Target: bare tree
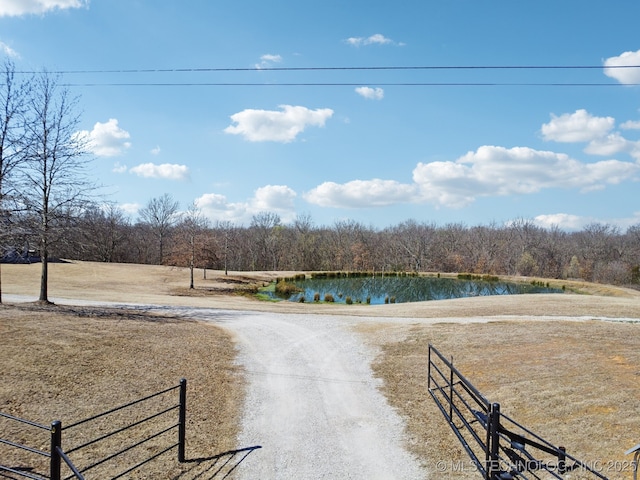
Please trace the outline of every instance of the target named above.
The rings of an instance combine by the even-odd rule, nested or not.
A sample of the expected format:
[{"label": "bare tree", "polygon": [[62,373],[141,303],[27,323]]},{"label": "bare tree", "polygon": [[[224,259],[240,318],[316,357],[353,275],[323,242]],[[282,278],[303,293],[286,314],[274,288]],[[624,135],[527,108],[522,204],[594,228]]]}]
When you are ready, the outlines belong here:
[{"label": "bare tree", "polygon": [[269,269],[273,270],[277,270],[277,263],[276,248],[279,237],[278,233],[281,226],[281,219],[276,213],[268,212],[260,212],[252,217],[249,230],[251,237],[251,241],[250,245],[252,253],[251,257],[252,261],[252,270],[265,270]]},{"label": "bare tree", "polygon": [[[217,221],[214,226],[214,240],[218,246],[217,250],[223,252],[223,268],[226,276],[228,274],[230,259],[230,249],[232,254],[237,248],[238,242],[233,242],[233,238],[239,229],[230,221]],[[237,265],[235,262],[234,265],[237,269]],[[206,277],[206,270],[205,273],[205,279]]]},{"label": "bare tree", "polygon": [[170,195],[165,193],[161,197],[151,199],[144,208],[140,210],[139,214],[142,220],[149,225],[158,240],[159,252],[159,263],[162,264],[164,260],[164,250],[166,238],[171,230],[179,220],[178,209],[180,204]]},{"label": "bare tree", "polygon": [[422,223],[418,223],[414,220],[407,220],[392,230],[400,251],[404,253],[406,261],[399,265],[403,268],[409,267],[416,272],[422,271],[427,265],[430,245],[433,241],[435,230],[435,226]]},{"label": "bare tree", "polygon": [[85,139],[78,135],[79,117],[75,112],[78,102],[78,97],[71,97],[69,91],[59,85],[57,78],[44,71],[34,79],[32,92],[27,103],[28,117],[25,127],[25,161],[21,168],[21,201],[25,208],[37,216],[38,222],[36,229],[42,266],[39,301],[48,304],[48,265],[51,246],[60,238],[59,233],[68,223],[69,216],[80,212],[87,203],[91,191],[95,188],[86,175],[86,169],[91,160],[87,155],[87,148]]},{"label": "bare tree", "polygon": [[186,235],[189,248],[189,256],[188,261],[190,272],[190,289],[194,289],[194,269],[196,262],[196,256],[199,237],[201,237],[207,225],[207,220],[195,204],[192,204],[187,211],[183,214],[180,226]]},{"label": "bare tree", "polygon": [[[3,233],[8,231],[10,224],[10,215],[6,205],[6,197],[10,196],[12,188],[8,185],[12,175],[20,162],[24,160],[23,145],[25,104],[28,97],[29,81],[15,83],[15,69],[13,63],[5,60],[1,74],[4,78],[0,85],[0,218]],[[0,304],[2,302],[1,270],[0,272]],[[0,258],[4,253],[4,247],[0,245]]]},{"label": "bare tree", "polygon": [[300,214],[296,217],[290,229],[292,236],[288,257],[292,260],[292,269],[303,270],[311,270],[318,267],[318,235],[310,214]]},{"label": "bare tree", "polygon": [[80,227],[76,233],[74,244],[78,245],[78,250],[83,253],[84,259],[93,261],[108,262],[117,262],[128,261],[125,249],[129,242],[128,233],[129,221],[123,211],[116,204],[108,203],[101,205],[92,205],[84,211],[80,219]]}]

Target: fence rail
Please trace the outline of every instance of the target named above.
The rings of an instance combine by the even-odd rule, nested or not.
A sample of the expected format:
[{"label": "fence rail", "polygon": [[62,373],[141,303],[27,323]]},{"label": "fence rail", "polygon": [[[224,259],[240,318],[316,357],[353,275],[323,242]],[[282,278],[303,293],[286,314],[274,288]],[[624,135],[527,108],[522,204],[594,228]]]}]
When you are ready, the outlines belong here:
[{"label": "fence rail", "polygon": [[[51,451],[45,451],[25,444],[17,441],[13,441],[5,438],[0,438],[0,443],[13,449],[23,451],[35,456],[49,458],[51,461],[52,455]],[[38,480],[46,478],[44,473],[33,472],[31,468],[7,466],[0,464],[0,472],[4,472],[13,474],[23,478],[28,478]],[[50,431],[51,427],[34,422],[5,413],[0,411],[0,417],[5,419],[14,424],[18,424],[19,426],[32,427],[37,430]]]},{"label": "fence rail", "polygon": [[[177,385],[90,417],[65,426],[58,419],[47,426],[0,412],[0,417],[14,423],[50,432],[50,451],[45,451],[10,439],[0,438],[0,444],[48,459],[49,473],[37,472],[31,467],[13,467],[0,464],[0,471],[35,480],[62,480],[63,463],[72,473],[63,480],[77,479],[83,480],[86,473],[154,440],[159,439],[173,431],[177,432],[175,441],[161,447],[155,446],[159,451],[132,462],[124,471],[110,478],[114,480],[122,477],[176,448],[178,462],[185,462],[186,410],[186,378]],[[141,438],[111,454],[94,460],[80,468],[70,458],[81,451],[86,450],[110,439],[115,439],[118,435],[140,426],[149,424],[154,429],[152,433],[147,433]],[[178,403],[174,403],[167,407],[164,406],[140,419],[120,427],[113,427],[112,416],[175,391],[179,390]],[[62,448],[62,434],[72,430],[76,431],[97,420],[105,420],[107,431],[66,450]],[[159,427],[153,422],[173,412],[177,412],[177,421]],[[99,478],[107,478],[103,472]]]},{"label": "fence rail", "polygon": [[486,480],[498,480],[516,478],[538,478],[542,471],[551,478],[564,479],[563,475],[578,469],[584,478],[597,478],[607,480],[607,478],[586,464],[567,453],[564,447],[554,445],[501,412],[499,403],[490,403],[453,365],[453,359],[448,359],[430,344],[428,355],[428,391],[477,469]]}]

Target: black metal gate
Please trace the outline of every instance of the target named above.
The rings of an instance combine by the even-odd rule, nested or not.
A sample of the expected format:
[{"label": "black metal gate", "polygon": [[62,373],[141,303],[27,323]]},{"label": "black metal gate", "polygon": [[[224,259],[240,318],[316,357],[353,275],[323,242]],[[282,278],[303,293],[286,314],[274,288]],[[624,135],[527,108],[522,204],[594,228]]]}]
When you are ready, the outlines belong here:
[{"label": "black metal gate", "polygon": [[[65,480],[74,478],[84,480],[84,474],[110,462],[119,457],[155,439],[173,438],[173,440],[160,440],[164,445],[151,455],[143,456],[118,474],[108,477],[114,480],[124,476],[176,448],[178,462],[185,462],[186,390],[186,378],[177,385],[94,416],[65,426],[59,421],[52,422],[50,427],[0,412],[0,418],[26,428],[49,431],[50,441],[50,449],[46,450],[22,443],[13,439],[0,438],[0,443],[11,449],[17,449],[34,457],[33,465],[42,466],[42,458],[46,459],[47,469],[34,467],[19,467],[0,464],[0,472],[10,473],[18,477],[40,480],[61,480],[65,463],[71,473]],[[134,442],[120,448],[115,452],[78,468],[71,459],[73,454],[90,448],[109,439],[123,437]],[[104,422],[100,427],[101,433],[97,436],[84,441],[80,444],[63,450],[62,445],[63,433],[100,420]],[[143,413],[137,421],[118,426],[114,420],[116,413],[139,406]],[[129,431],[144,424],[151,424],[151,429],[155,432],[139,437]],[[171,399],[171,393],[178,390],[179,394],[177,401]],[[150,407],[148,402],[155,399],[159,400],[157,404]],[[159,419],[164,418],[163,423],[157,423]],[[100,478],[107,478],[102,473]],[[124,436],[117,437],[125,432]]]},{"label": "black metal gate", "polygon": [[608,479],[586,464],[567,453],[564,447],[552,444],[501,412],[499,403],[490,403],[454,366],[452,359],[447,359],[430,343],[428,355],[428,390],[432,397],[478,471],[487,480],[506,480],[515,478],[539,479],[541,474],[548,478],[563,479],[565,474],[579,470],[581,478],[591,478]]}]

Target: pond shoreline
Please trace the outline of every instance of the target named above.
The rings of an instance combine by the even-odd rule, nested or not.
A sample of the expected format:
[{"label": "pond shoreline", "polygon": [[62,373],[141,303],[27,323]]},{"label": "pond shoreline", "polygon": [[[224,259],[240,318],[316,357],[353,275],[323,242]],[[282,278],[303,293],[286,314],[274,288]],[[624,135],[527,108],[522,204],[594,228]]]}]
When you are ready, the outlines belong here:
[{"label": "pond shoreline", "polygon": [[406,303],[482,296],[551,293],[564,293],[565,287],[551,287],[549,283],[534,281],[526,282],[505,281],[493,276],[483,276],[461,275],[457,277],[448,276],[444,277],[404,274],[372,275],[347,274],[343,275],[321,275],[304,278],[300,276],[279,281],[276,288],[266,292],[271,299],[302,303],[319,302],[379,305],[393,303]]}]

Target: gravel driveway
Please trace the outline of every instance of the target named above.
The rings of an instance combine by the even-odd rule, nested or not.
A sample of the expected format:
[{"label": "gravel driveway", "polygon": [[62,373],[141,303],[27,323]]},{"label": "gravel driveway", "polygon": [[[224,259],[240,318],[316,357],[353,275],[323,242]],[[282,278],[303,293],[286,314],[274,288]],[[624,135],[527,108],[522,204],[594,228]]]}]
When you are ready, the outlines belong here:
[{"label": "gravel driveway", "polygon": [[261,445],[233,472],[236,479],[426,479],[426,473],[403,447],[403,422],[387,403],[378,388],[381,382],[373,377],[370,365],[373,354],[349,329],[350,319],[342,317],[207,310],[180,310],[181,314],[219,324],[236,334],[240,353],[238,361],[245,368],[249,384],[239,448]]}]

